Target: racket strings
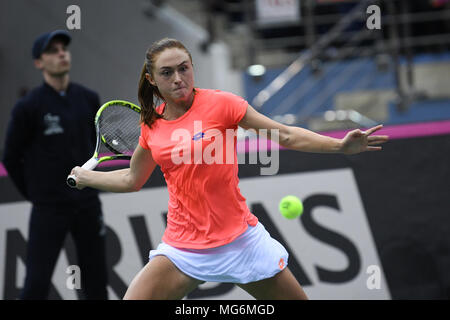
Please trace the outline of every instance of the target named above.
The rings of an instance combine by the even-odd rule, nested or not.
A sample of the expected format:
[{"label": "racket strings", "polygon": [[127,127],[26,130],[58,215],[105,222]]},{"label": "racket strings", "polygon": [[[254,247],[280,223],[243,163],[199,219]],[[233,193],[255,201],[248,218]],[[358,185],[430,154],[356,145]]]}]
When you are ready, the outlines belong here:
[{"label": "racket strings", "polygon": [[103,110],[98,119],[99,133],[104,137],[104,142],[117,152],[124,154],[132,154],[136,147],[137,146],[140,134],[140,114],[132,109],[119,105],[112,105]]}]

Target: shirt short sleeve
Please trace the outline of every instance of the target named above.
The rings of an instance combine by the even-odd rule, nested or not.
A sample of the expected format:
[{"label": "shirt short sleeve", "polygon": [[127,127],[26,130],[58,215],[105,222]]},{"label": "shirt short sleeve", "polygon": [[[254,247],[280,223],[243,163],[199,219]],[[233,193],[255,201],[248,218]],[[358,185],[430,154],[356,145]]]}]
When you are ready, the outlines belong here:
[{"label": "shirt short sleeve", "polygon": [[237,125],[242,119],[247,111],[248,103],[246,100],[241,97],[231,93],[227,92],[220,92],[221,97],[224,101],[223,110],[224,114],[224,118],[226,121],[227,126],[232,126]]},{"label": "shirt short sleeve", "polygon": [[143,148],[147,150],[150,150],[150,146],[149,148],[147,141],[148,133],[148,128],[145,124],[141,124],[141,134],[139,137],[139,145]]}]

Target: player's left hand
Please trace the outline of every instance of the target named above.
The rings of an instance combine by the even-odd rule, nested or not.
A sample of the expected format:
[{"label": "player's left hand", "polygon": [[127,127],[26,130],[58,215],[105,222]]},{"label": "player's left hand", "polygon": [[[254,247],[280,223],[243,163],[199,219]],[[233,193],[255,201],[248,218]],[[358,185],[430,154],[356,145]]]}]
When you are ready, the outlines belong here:
[{"label": "player's left hand", "polygon": [[342,144],[341,151],[345,154],[354,154],[367,151],[378,151],[382,149],[382,147],[377,145],[387,142],[389,139],[389,137],[385,135],[380,135],[370,136],[375,132],[381,129],[384,125],[378,125],[364,131],[359,130],[361,129],[356,129],[349,132],[346,135],[342,140]]}]

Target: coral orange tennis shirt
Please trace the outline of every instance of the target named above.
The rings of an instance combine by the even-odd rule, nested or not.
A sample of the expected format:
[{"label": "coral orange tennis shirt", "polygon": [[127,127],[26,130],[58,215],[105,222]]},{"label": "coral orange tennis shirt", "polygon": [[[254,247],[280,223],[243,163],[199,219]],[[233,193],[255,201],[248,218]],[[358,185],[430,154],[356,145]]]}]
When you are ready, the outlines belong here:
[{"label": "coral orange tennis shirt", "polygon": [[[236,152],[236,131],[239,123],[246,113],[248,103],[240,97],[233,94],[217,90],[197,89],[192,106],[180,117],[174,120],[157,119],[150,128],[142,123],[139,142],[142,147],[151,151],[154,159],[161,168],[167,184],[169,196],[167,226],[162,240],[173,247],[199,249],[210,248],[228,244],[248,229],[248,225],[255,226],[259,220],[250,211],[238,186],[238,164]],[[163,114],[165,103],[157,107],[158,113]]]}]

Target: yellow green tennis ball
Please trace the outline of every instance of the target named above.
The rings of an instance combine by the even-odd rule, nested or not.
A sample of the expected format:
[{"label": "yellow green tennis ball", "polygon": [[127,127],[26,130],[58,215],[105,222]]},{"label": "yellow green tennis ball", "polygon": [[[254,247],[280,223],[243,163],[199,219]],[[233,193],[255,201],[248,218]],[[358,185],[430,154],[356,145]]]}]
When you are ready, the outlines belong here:
[{"label": "yellow green tennis ball", "polygon": [[303,205],[301,201],[298,197],[291,195],[289,195],[282,198],[279,204],[279,210],[282,215],[286,218],[289,219],[293,219],[299,217],[303,212]]}]

